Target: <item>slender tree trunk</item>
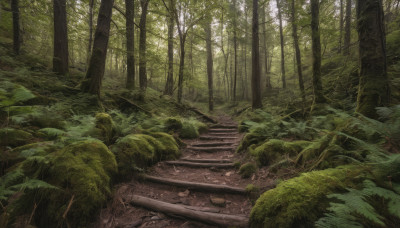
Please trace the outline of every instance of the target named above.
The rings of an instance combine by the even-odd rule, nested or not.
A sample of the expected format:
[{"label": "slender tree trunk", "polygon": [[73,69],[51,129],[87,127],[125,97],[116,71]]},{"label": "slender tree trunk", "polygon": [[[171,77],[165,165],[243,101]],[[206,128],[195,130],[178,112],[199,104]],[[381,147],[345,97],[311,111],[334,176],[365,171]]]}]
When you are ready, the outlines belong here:
[{"label": "slender tree trunk", "polygon": [[338,53],[341,53],[342,51],[342,45],[343,35],[344,19],[343,21],[344,13],[343,0],[340,0],[340,33],[339,42]]},{"label": "slender tree trunk", "polygon": [[262,23],[263,35],[264,53],[265,60],[264,61],[265,70],[266,86],[267,90],[270,90],[272,87],[269,74],[268,61],[268,55],[267,40],[266,21],[266,15],[265,11],[266,9],[265,5],[267,4],[264,4],[261,10]]},{"label": "slender tree trunk", "polygon": [[178,103],[180,103],[182,102],[183,86],[183,74],[184,68],[185,52],[185,48],[186,34],[182,34],[182,36],[180,36],[180,52],[181,50],[180,59],[179,71],[178,80]]},{"label": "slender tree trunk", "polygon": [[279,29],[280,33],[281,54],[281,73],[283,89],[286,89],[286,85],[285,68],[285,62],[284,45],[283,29],[282,24],[282,17],[280,1],[278,0],[276,0],[278,8]]},{"label": "slender tree trunk", "polygon": [[350,53],[351,32],[351,11],[352,13],[351,6],[352,8],[351,0],[346,0],[346,11],[345,24],[345,28],[344,47],[344,55],[349,55]]},{"label": "slender tree trunk", "polygon": [[326,101],[323,93],[321,77],[321,46],[320,42],[319,23],[319,0],[311,0],[311,15],[312,43],[313,65],[313,85],[314,103],[323,103]]},{"label": "slender tree trunk", "polygon": [[134,89],[135,85],[135,69],[134,48],[134,0],[125,0],[126,14],[126,39],[127,61],[127,73],[126,88],[129,89]]},{"label": "slender tree trunk", "polygon": [[109,39],[110,25],[112,14],[113,0],[102,0],[99,12],[95,34],[93,46],[92,57],[91,55],[88,71],[87,70],[85,81],[82,83],[81,88],[83,91],[91,93],[100,96],[100,92],[103,78],[104,74],[108,43]]},{"label": "slender tree trunk", "polygon": [[213,111],[214,102],[213,99],[213,60],[212,41],[212,37],[211,22],[212,18],[211,17],[205,26],[206,39],[207,59],[207,69],[208,83],[209,103],[209,111]]},{"label": "slender tree trunk", "polygon": [[237,79],[237,24],[236,5],[236,0],[233,0],[233,12],[234,16],[233,21],[233,36],[234,54],[234,70],[233,89],[233,93],[232,98],[234,102],[236,101],[236,97]]},{"label": "slender tree trunk", "polygon": [[11,6],[13,22],[13,49],[15,54],[18,55],[19,55],[20,51],[20,32],[19,13],[19,0],[11,0]]},{"label": "slender tree trunk", "polygon": [[53,0],[54,20],[54,46],[53,67],[53,71],[60,75],[64,75],[68,74],[68,42],[67,25],[66,4],[66,0]]},{"label": "slender tree trunk", "polygon": [[292,24],[292,33],[294,42],[295,50],[295,54],[297,66],[297,70],[299,82],[299,86],[301,93],[301,97],[302,95],[303,102],[305,102],[305,94],[303,78],[302,69],[302,65],[301,54],[299,46],[299,40],[297,32],[296,13],[296,11],[295,0],[291,0],[291,6],[292,10],[291,14]]},{"label": "slender tree trunk", "polygon": [[357,18],[358,18],[357,28],[359,37],[359,51],[360,73],[360,79],[356,111],[370,118],[378,118],[375,108],[388,105],[390,101],[390,90],[387,72],[386,52],[385,41],[384,18],[382,0],[358,0]]},{"label": "slender tree trunk", "polygon": [[92,50],[93,36],[93,11],[95,0],[90,0],[89,5],[89,35],[88,48],[86,64],[89,65],[90,58]]},{"label": "slender tree trunk", "polygon": [[[172,96],[173,94],[173,87],[174,83],[173,74],[173,59],[174,55],[173,53],[174,49],[173,45],[174,25],[174,17],[173,12],[169,12],[168,19],[168,69],[167,80],[166,82],[164,94]],[[175,0],[170,0],[169,3],[170,3],[169,10],[170,11],[175,8],[174,1]]]},{"label": "slender tree trunk", "polygon": [[248,79],[247,62],[247,53],[248,29],[248,5],[246,0],[245,3],[245,24],[245,48],[244,65],[244,72],[245,84],[244,86],[245,90],[243,93],[243,99],[248,99]]},{"label": "slender tree trunk", "polygon": [[259,47],[259,33],[258,10],[258,0],[253,0],[253,7],[252,40],[252,108],[255,109],[262,108],[261,90],[260,79],[260,70]]},{"label": "slender tree trunk", "polygon": [[140,0],[142,11],[142,12],[139,25],[140,29],[139,48],[139,79],[140,89],[142,90],[146,90],[147,86],[147,72],[146,68],[147,63],[146,50],[146,22],[149,0]]}]

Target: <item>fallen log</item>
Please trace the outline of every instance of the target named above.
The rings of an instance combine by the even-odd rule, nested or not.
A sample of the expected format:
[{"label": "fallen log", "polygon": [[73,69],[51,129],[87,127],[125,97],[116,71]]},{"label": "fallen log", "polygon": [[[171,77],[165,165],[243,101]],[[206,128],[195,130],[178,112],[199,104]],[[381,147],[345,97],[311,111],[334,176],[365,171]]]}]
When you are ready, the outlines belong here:
[{"label": "fallen log", "polygon": [[183,166],[195,168],[211,168],[211,167],[215,168],[219,168],[223,169],[224,168],[231,168],[235,167],[234,163],[199,163],[187,161],[166,161],[165,163],[169,165]]},{"label": "fallen log", "polygon": [[210,184],[206,183],[192,182],[177,180],[166,178],[157,177],[144,174],[143,174],[138,177],[142,179],[142,180],[149,181],[155,183],[164,184],[173,186],[182,187],[195,190],[211,192],[222,193],[240,194],[244,195],[248,193],[246,191],[244,188],[234,187],[229,186],[225,185]]},{"label": "fallen log", "polygon": [[215,124],[219,122],[218,121],[209,116],[208,115],[193,107],[190,107],[189,109],[197,114],[201,116],[208,121]]},{"label": "fallen log", "polygon": [[175,216],[180,216],[209,224],[217,225],[225,227],[235,226],[240,227],[248,227],[248,218],[243,216],[237,215],[232,215],[216,213],[199,211],[185,207],[180,205],[172,204],[148,198],[136,195],[131,195],[125,199],[130,203],[134,205],[144,207],[146,208]]}]

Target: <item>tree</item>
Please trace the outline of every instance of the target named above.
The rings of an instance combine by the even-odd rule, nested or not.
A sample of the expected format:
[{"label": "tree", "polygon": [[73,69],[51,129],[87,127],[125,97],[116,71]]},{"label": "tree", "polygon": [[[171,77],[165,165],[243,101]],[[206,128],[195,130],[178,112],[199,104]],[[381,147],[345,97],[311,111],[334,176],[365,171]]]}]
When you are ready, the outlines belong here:
[{"label": "tree", "polygon": [[233,89],[233,93],[232,98],[235,103],[236,99],[236,95],[237,79],[237,19],[236,4],[236,0],[233,0],[232,10],[233,12],[233,37],[234,55],[234,72]]},{"label": "tree", "polygon": [[390,90],[387,72],[386,50],[385,43],[384,16],[383,11],[382,0],[358,0],[357,13],[357,18],[358,20],[357,27],[359,38],[359,50],[360,76],[359,87],[356,111],[370,118],[378,118],[375,108],[378,107],[388,105],[390,100]]},{"label": "tree", "polygon": [[140,20],[139,25],[140,30],[139,45],[139,79],[140,89],[144,91],[147,87],[147,71],[146,67],[147,63],[146,50],[146,22],[147,18],[148,6],[150,0],[140,0],[141,7],[142,11]]},{"label": "tree", "polygon": [[81,89],[85,92],[96,94],[99,98],[103,78],[104,74],[108,44],[109,38],[110,26],[112,14],[112,10],[114,1],[112,0],[102,0],[100,7],[95,34],[92,53],[88,70],[87,71],[85,79],[81,85]]},{"label": "tree", "polygon": [[12,0],[11,2],[11,6],[13,22],[13,49],[15,54],[18,55],[19,55],[20,51],[20,31],[19,12],[19,0]]},{"label": "tree", "polygon": [[168,66],[167,79],[165,87],[164,94],[172,96],[173,94],[173,88],[174,82],[173,73],[174,49],[174,13],[172,9],[176,8],[175,7],[175,0],[169,0],[169,8],[167,8],[168,14],[167,18],[168,22]]},{"label": "tree", "polygon": [[305,101],[305,95],[304,84],[303,80],[302,67],[301,54],[299,46],[299,40],[297,32],[296,13],[296,9],[295,0],[291,0],[291,11],[292,29],[292,33],[294,44],[295,49],[295,53],[297,68],[298,77],[299,83],[299,87],[300,89],[303,102]]},{"label": "tree", "polygon": [[68,53],[68,42],[67,25],[66,4],[66,0],[53,0],[54,20],[54,44],[53,67],[53,71],[61,75],[66,75],[68,72],[68,62],[69,58]]},{"label": "tree", "polygon": [[89,64],[91,52],[92,52],[93,34],[93,11],[95,0],[90,0],[89,3],[89,38],[88,47],[87,58],[86,63]]},{"label": "tree", "polygon": [[213,111],[213,63],[213,59],[212,40],[212,36],[211,23],[212,19],[211,15],[208,15],[208,17],[206,20],[204,28],[206,36],[206,40],[207,60],[207,69],[208,83],[209,103],[209,111]]},{"label": "tree", "polygon": [[338,53],[341,53],[342,52],[342,48],[343,32],[343,28],[344,24],[343,17],[344,13],[343,10],[344,12],[343,5],[343,0],[340,0],[340,26],[339,30],[340,28],[339,42]]},{"label": "tree", "polygon": [[267,39],[266,20],[266,15],[265,13],[266,9],[265,5],[267,4],[263,4],[263,6],[261,10],[262,25],[263,33],[263,37],[264,55],[264,63],[265,69],[266,83],[266,87],[268,90],[273,88],[272,87],[271,82],[269,74],[269,60],[268,56]]},{"label": "tree", "polygon": [[279,28],[280,35],[281,53],[281,74],[283,89],[286,89],[286,85],[285,68],[285,63],[284,44],[283,30],[282,23],[282,15],[281,11],[282,11],[281,7],[282,7],[279,0],[276,0],[277,5],[278,9]]},{"label": "tree", "polygon": [[252,107],[253,109],[262,108],[261,90],[260,73],[260,69],[259,46],[259,33],[258,10],[258,0],[253,0],[253,8],[252,31]]},{"label": "tree", "polygon": [[352,10],[351,9],[352,5],[351,0],[346,0],[346,11],[345,24],[345,28],[344,47],[344,55],[349,55],[350,53],[351,32],[351,14]]},{"label": "tree", "polygon": [[135,85],[135,69],[134,48],[134,0],[125,0],[126,14],[126,39],[127,61],[127,75],[126,88],[129,89],[134,89]]},{"label": "tree", "polygon": [[312,59],[313,65],[313,87],[314,103],[323,103],[326,101],[323,93],[321,77],[321,46],[320,42],[319,23],[319,0],[311,0],[311,19],[312,41],[312,47],[313,61]]}]

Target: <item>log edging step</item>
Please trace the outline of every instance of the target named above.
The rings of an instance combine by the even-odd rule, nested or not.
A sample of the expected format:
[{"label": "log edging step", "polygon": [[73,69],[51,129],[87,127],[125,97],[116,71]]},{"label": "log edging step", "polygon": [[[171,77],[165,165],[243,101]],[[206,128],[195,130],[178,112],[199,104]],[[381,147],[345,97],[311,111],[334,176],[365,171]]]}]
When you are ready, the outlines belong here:
[{"label": "log edging step", "polygon": [[185,161],[199,163],[234,163],[230,160],[226,159],[198,159],[186,158],[182,158],[179,160]]},{"label": "log edging step", "polygon": [[195,168],[234,168],[236,164],[232,163],[206,163],[187,161],[165,161],[165,164],[172,165],[181,166],[185,166]]},{"label": "log edging step", "polygon": [[184,187],[188,189],[202,191],[221,193],[225,193],[236,194],[246,195],[247,191],[243,188],[238,187],[234,187],[226,185],[211,184],[207,183],[193,182],[184,181],[166,178],[157,177],[144,174],[140,175],[139,174],[139,178],[145,181],[149,181],[155,183],[170,185],[171,186]]},{"label": "log edging step", "polygon": [[190,145],[193,147],[211,147],[222,146],[226,146],[235,144],[235,142],[229,141],[231,142],[227,141],[229,142],[219,142],[203,143],[198,143]]},{"label": "log edging step", "polygon": [[224,151],[230,151],[235,150],[235,147],[189,147],[187,148],[195,151],[209,152]]},{"label": "log edging step", "polygon": [[246,217],[238,215],[233,215],[217,213],[199,211],[192,208],[175,204],[168,203],[161,201],[141,196],[135,195],[131,195],[124,199],[134,205],[144,207],[153,210],[172,215],[185,217],[191,219],[210,224],[217,225],[225,227],[231,226],[244,227],[248,226],[249,219]]},{"label": "log edging step", "polygon": [[237,137],[233,137],[229,136],[223,137],[225,136],[218,136],[206,135],[202,135],[204,136],[200,136],[200,140],[234,140],[239,138]]},{"label": "log edging step", "polygon": [[220,128],[211,128],[207,131],[210,132],[216,132],[221,133],[225,132],[223,133],[227,132],[231,133],[232,132],[236,133],[239,131],[236,129]]}]

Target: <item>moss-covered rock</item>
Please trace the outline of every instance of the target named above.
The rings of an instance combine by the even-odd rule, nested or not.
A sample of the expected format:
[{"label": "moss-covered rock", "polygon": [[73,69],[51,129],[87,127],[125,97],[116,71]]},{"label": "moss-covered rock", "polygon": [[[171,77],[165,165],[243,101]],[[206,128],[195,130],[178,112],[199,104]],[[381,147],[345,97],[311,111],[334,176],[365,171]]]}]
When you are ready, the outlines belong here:
[{"label": "moss-covered rock", "polygon": [[248,178],[252,176],[256,171],[257,169],[256,165],[250,162],[244,164],[240,167],[239,172],[239,174],[244,178]]},{"label": "moss-covered rock", "polygon": [[276,188],[263,193],[256,203],[251,212],[250,219],[250,227],[281,227],[285,228],[292,227],[313,227],[314,222],[323,214],[329,204],[326,196],[332,193],[344,190],[347,187],[352,187],[363,180],[356,179],[366,170],[364,168],[353,166],[344,166],[336,168],[305,173],[298,177],[280,183]]},{"label": "moss-covered rock", "polygon": [[289,142],[281,140],[276,139],[272,139],[267,141],[263,144],[251,150],[251,154],[256,157],[257,161],[263,166],[271,164],[276,161],[284,155],[287,154],[290,156],[295,156],[311,143],[307,141],[297,141]]},{"label": "moss-covered rock", "polygon": [[240,144],[237,150],[237,152],[241,153],[242,152],[246,152],[247,148],[248,148],[252,145],[257,145],[261,142],[263,142],[266,138],[266,136],[255,133],[249,133],[245,135]]},{"label": "moss-covered rock", "polygon": [[303,165],[307,162],[314,159],[318,158],[323,151],[328,147],[333,137],[333,134],[328,134],[315,141],[310,144],[300,152],[296,158],[296,164],[300,164]]},{"label": "moss-covered rock", "polygon": [[116,128],[114,123],[110,115],[106,113],[97,113],[95,117],[95,126],[85,134],[98,139],[102,141],[106,144],[108,145],[112,143],[116,134]]},{"label": "moss-covered rock", "polygon": [[179,135],[181,138],[188,139],[193,139],[199,137],[199,133],[195,126],[193,124],[186,122],[184,122],[181,130],[180,131]]},{"label": "moss-covered rock", "polygon": [[183,125],[181,120],[179,118],[173,117],[169,117],[171,118],[167,118],[164,122],[165,127],[167,131],[177,131],[181,129],[182,129]]},{"label": "moss-covered rock", "polygon": [[13,147],[20,146],[26,144],[27,144],[31,141],[33,137],[31,133],[22,130],[10,128],[2,128],[4,129],[0,129],[0,145],[3,146],[9,146]]}]

